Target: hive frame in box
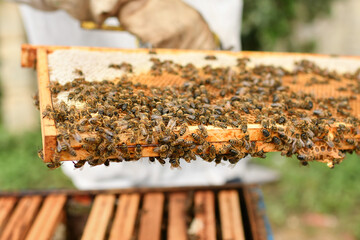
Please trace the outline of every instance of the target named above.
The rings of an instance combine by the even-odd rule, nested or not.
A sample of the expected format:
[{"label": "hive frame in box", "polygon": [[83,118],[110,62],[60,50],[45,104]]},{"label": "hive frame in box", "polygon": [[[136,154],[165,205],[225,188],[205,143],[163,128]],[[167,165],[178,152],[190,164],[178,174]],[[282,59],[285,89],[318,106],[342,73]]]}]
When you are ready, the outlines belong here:
[{"label": "hive frame in box", "polygon": [[[56,148],[56,140],[57,132],[54,120],[42,117],[42,113],[45,109],[47,105],[52,105],[51,93],[49,89],[50,80],[49,79],[48,55],[57,50],[71,49],[89,51],[115,52],[120,51],[129,53],[134,52],[139,52],[148,53],[148,49],[124,49],[110,48],[88,47],[74,47],[52,46],[42,46],[22,45],[22,50],[21,65],[24,67],[36,68],[38,75],[38,82],[40,105],[40,110],[43,148],[44,162],[51,162],[52,157]],[[224,129],[211,126],[207,126],[209,136],[206,140],[219,147],[230,139],[238,138],[242,138],[244,135],[241,130],[232,128]],[[223,53],[238,57],[242,57],[247,56],[251,57],[262,56],[298,56],[302,58],[311,57],[329,58],[332,56],[326,55],[314,54],[292,53],[251,52],[238,52],[220,51]],[[250,136],[250,141],[256,141],[256,145],[258,149],[267,152],[277,151],[272,143],[265,143],[260,130],[262,128],[260,124],[248,124],[248,132]],[[61,153],[61,161],[82,160],[86,158],[89,154],[86,150],[82,149],[79,143],[72,141],[71,145],[77,152],[77,157],[73,157],[68,153]],[[156,145],[152,144],[149,145],[143,144],[142,157],[152,157],[159,156],[153,150]],[[157,49],[157,53],[169,53],[173,54],[186,52],[183,50]],[[211,54],[219,53],[219,51],[191,50],[193,52]],[[188,135],[195,131],[198,126],[189,126]],[[334,132],[339,123],[336,123],[329,128],[330,132]],[[342,58],[353,59],[360,61],[359,57],[348,56]],[[350,145],[342,145],[339,149],[351,149]],[[128,148],[134,148],[135,145],[128,144]],[[359,139],[360,135],[356,135],[355,138]],[[327,162],[325,159],[319,161]]]},{"label": "hive frame in box", "polygon": [[[65,215],[68,222],[67,226],[81,222],[79,211],[74,219],[67,214],[69,208],[74,210],[76,206],[91,207],[88,214],[83,210],[82,214],[88,215],[85,226],[78,229],[81,234],[82,239],[131,239],[135,236],[139,239],[146,239],[150,236],[154,239],[160,239],[160,235],[170,239],[188,239],[190,234],[195,236],[199,239],[247,239],[260,240],[271,239],[271,233],[266,225],[262,196],[257,185],[229,184],[221,186],[209,186],[138,188],[84,191],[74,190],[60,190],[13,192],[0,192],[0,208],[3,210],[0,215],[0,238],[6,238],[14,231],[26,239],[49,239],[53,237],[59,223],[65,221]],[[191,218],[191,223],[187,220]]]}]

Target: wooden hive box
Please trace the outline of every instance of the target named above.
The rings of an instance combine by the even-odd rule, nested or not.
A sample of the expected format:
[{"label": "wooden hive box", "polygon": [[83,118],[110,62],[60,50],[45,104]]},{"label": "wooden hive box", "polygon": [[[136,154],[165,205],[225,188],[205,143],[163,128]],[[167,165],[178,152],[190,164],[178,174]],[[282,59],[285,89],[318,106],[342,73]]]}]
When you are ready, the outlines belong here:
[{"label": "wooden hive box", "polygon": [[[104,48],[39,46],[23,45],[21,63],[23,67],[33,67],[37,69],[41,115],[48,105],[53,106],[54,100],[49,89],[50,82],[55,80],[68,82],[75,77],[72,73],[75,68],[81,68],[80,62],[90,58],[98,58],[93,68],[83,69],[85,76],[91,76],[92,80],[110,79],[115,74],[106,72],[98,75],[96,71],[101,72],[100,68],[108,65],[107,58],[112,54],[119,54],[114,59],[132,62],[147,56],[147,62],[141,59],[139,64],[134,67],[134,76],[132,80],[150,86],[162,87],[175,84],[180,85],[185,81],[178,76],[164,74],[158,78],[149,74],[150,67],[148,59],[155,56],[164,60],[175,56],[183,64],[190,60],[201,68],[210,62],[216,66],[228,66],[236,63],[236,59],[242,57],[250,57],[252,65],[265,64],[272,64],[286,68],[290,68],[294,62],[306,59],[316,62],[319,66],[334,69],[340,72],[353,72],[360,67],[360,57],[337,57],[325,55],[289,53],[243,52],[178,50],[156,49],[157,55],[149,55],[149,49],[143,49],[129,50]],[[302,91],[306,93],[311,93],[318,97],[338,96],[349,96],[353,95],[351,91],[337,91],[338,88],[343,86],[345,82],[332,81],[331,84],[307,86],[306,83],[311,76],[303,74],[298,76],[296,83],[290,78],[283,78],[283,85],[295,92]],[[56,148],[56,138],[59,133],[55,126],[54,120],[41,117],[41,124],[43,144],[43,156],[44,162],[51,162]],[[224,129],[208,125],[206,127],[209,134],[207,141],[219,149],[231,139],[239,139],[244,137],[244,133],[238,128],[230,128]],[[261,132],[262,128],[260,124],[249,123],[247,127],[251,142],[255,143],[257,148],[266,152],[279,151],[272,142],[264,142],[265,138]],[[66,152],[61,153],[61,161],[78,160],[84,160],[89,154],[78,142],[71,140],[71,147],[76,150],[77,156],[75,157]],[[152,150],[158,145],[142,143],[142,157],[154,157],[159,155]],[[352,114],[358,118],[360,117],[360,108],[359,101],[354,99],[350,104]],[[189,126],[185,139],[191,139],[191,133],[197,132],[198,126]],[[340,123],[336,122],[328,126],[330,133],[335,133]],[[354,149],[354,145],[350,145],[345,143],[339,144],[339,149],[347,150]],[[359,130],[350,126],[356,143],[359,136]],[[204,61],[204,56],[213,55],[217,58],[216,62]],[[333,165],[328,159],[317,159],[321,161]],[[128,143],[129,149],[135,149],[135,144]],[[317,151],[321,150],[322,145],[317,147]],[[57,79],[56,76],[62,76],[62,79]],[[66,54],[70,51],[71,55]],[[99,64],[102,60],[104,63]]]},{"label": "wooden hive box", "polygon": [[114,190],[86,191],[57,190],[49,192],[0,193],[0,239],[28,239],[41,240],[52,239],[56,236],[62,239],[121,239],[158,240],[162,239],[177,240],[195,239],[203,240],[207,239],[262,240],[268,239],[271,233],[266,227],[264,210],[260,208],[263,203],[258,187],[251,185],[227,185],[220,187],[188,187],[166,188],[150,188]]}]

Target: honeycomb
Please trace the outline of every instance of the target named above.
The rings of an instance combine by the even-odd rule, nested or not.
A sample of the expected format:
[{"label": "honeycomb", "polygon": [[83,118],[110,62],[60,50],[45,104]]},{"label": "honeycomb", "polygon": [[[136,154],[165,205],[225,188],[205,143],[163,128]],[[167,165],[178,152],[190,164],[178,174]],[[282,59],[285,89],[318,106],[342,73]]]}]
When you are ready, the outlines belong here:
[{"label": "honeycomb", "polygon": [[358,129],[360,108],[356,99],[360,91],[359,62],[351,59],[304,58],[296,55],[290,58],[286,56],[247,57],[221,53],[208,54],[201,52],[191,52],[168,54],[162,53],[158,54],[127,52],[104,52],[73,50],[57,50],[48,56],[53,106],[48,106],[43,113],[43,117],[53,119],[58,132],[56,150],[49,167],[54,168],[60,166],[63,157],[76,159],[75,167],[82,167],[86,162],[93,166],[103,164],[108,165],[112,162],[133,161],[149,155],[151,161],[157,161],[163,164],[168,163],[173,167],[179,167],[181,161],[191,162],[199,156],[205,161],[218,163],[225,161],[235,164],[245,156],[264,157],[267,151],[279,151],[288,156],[295,154],[303,165],[315,160],[327,163],[330,168],[341,162],[347,151],[358,151]]}]

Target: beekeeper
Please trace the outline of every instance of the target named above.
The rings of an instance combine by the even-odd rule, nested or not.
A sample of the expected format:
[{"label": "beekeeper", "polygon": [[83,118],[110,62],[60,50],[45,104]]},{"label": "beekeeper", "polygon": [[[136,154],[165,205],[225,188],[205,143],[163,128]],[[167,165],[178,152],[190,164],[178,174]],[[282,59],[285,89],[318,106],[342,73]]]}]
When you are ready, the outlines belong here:
[{"label": "beekeeper", "polygon": [[[54,45],[87,46],[130,48],[140,47],[139,42],[147,43],[156,48],[207,49],[230,49],[240,51],[240,34],[242,7],[242,0],[131,0],[19,0],[15,2],[26,3],[20,7],[29,43],[39,45]],[[65,174],[71,178],[76,187],[83,189],[121,188],[136,186],[162,186],[223,184],[234,179],[242,179],[246,181],[250,179],[265,180],[274,176],[264,171],[256,171],[247,169],[248,159],[244,159],[232,167],[224,164],[214,165],[198,159],[189,164],[182,160],[181,169],[170,169],[170,165],[162,166],[158,163],[150,163],[147,157],[135,162],[113,163],[109,167],[101,166],[91,167],[87,164],[80,170],[75,168],[71,162],[64,163],[62,169]],[[83,30],[80,26],[79,21],[92,21],[100,24],[113,19],[114,16],[126,31]]]}]

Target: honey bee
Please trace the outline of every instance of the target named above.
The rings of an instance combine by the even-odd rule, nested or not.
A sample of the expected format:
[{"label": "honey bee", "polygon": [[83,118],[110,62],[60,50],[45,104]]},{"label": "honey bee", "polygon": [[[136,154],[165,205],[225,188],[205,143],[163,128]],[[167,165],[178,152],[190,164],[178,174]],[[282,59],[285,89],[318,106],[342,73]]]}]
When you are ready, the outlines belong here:
[{"label": "honey bee", "polygon": [[266,158],[265,153],[263,149],[261,149],[261,150],[257,152],[252,155],[253,156],[261,158]]},{"label": "honey bee", "polygon": [[272,144],[273,142],[276,146],[280,146],[282,143],[281,139],[279,137],[275,136],[273,136],[272,139]]},{"label": "honey bee", "polygon": [[86,144],[82,144],[82,148],[89,152],[95,151],[96,147],[96,145],[90,144],[84,143]]},{"label": "honey bee", "polygon": [[217,59],[216,56],[212,55],[207,55],[206,57],[205,55],[205,60],[216,60]]},{"label": "honey bee", "polygon": [[155,54],[157,54],[156,50],[152,49],[150,49],[148,53],[149,54],[157,55]]},{"label": "honey bee", "polygon": [[47,163],[47,167],[51,169],[55,169],[61,166],[62,165],[60,161],[60,154],[56,152],[55,152],[53,156],[53,158],[51,162],[52,163]]},{"label": "honey bee", "polygon": [[84,140],[89,143],[92,143],[96,144],[101,142],[101,138],[99,137],[85,137]]},{"label": "honey bee", "polygon": [[209,157],[210,161],[214,160],[216,156],[216,149],[214,145],[211,145],[210,148],[209,153]]},{"label": "honey bee", "polygon": [[50,162],[52,163],[47,163],[47,165],[46,166],[51,169],[55,169],[61,166],[61,163],[59,162]]},{"label": "honey bee", "polygon": [[200,131],[200,133],[203,138],[207,138],[208,137],[208,133],[205,127],[206,126],[200,125],[198,127]]},{"label": "honey bee", "polygon": [[271,134],[267,129],[263,128],[261,131],[263,136],[265,137],[265,142],[267,142],[271,141]]},{"label": "honey bee", "polygon": [[87,161],[85,160],[81,160],[77,161],[75,164],[74,162],[74,167],[76,168],[80,168],[84,166]]},{"label": "honey bee", "polygon": [[75,150],[70,146],[68,146],[68,153],[69,151],[70,155],[75,156],[77,156],[77,154]]},{"label": "honey bee", "polygon": [[160,164],[164,165],[166,163],[164,159],[157,157],[156,158],[156,159]]},{"label": "honey bee", "polygon": [[229,142],[233,147],[243,147],[244,143],[244,141],[240,139],[230,139]]},{"label": "honey bee", "polygon": [[222,97],[226,97],[225,96],[227,93],[227,89],[221,89],[220,93],[218,94]]},{"label": "honey bee", "polygon": [[138,137],[136,133],[137,132],[133,132],[130,137],[129,139],[130,143],[134,144],[135,143],[138,141]]},{"label": "honey bee", "polygon": [[75,131],[72,135],[73,139],[75,139],[79,144],[82,140],[81,134],[80,136],[77,132],[76,133]]},{"label": "honey bee", "polygon": [[188,153],[183,156],[185,157],[183,157],[186,162],[189,163],[191,162],[191,158],[189,154],[190,153]]},{"label": "honey bee", "polygon": [[122,143],[120,146],[120,149],[121,151],[124,155],[125,159],[130,159],[130,154],[128,150],[128,145],[127,147],[126,143]]},{"label": "honey bee", "polygon": [[90,156],[86,158],[87,163],[91,166],[96,166],[101,164],[99,159],[96,159],[92,156]]},{"label": "honey bee", "polygon": [[344,133],[346,134],[350,132],[351,131],[350,128],[347,127],[343,124],[339,124],[336,130],[338,134],[344,134]]},{"label": "honey bee", "polygon": [[227,127],[228,126],[224,123],[217,120],[215,120],[214,125],[214,126],[222,128],[222,129],[226,129]]},{"label": "honey bee", "polygon": [[103,164],[107,167],[110,165],[110,160],[108,159],[106,159]]},{"label": "honey bee", "polygon": [[223,144],[219,150],[219,154],[223,155],[227,153],[228,153],[229,150],[232,149],[232,145],[230,144]]},{"label": "honey bee", "polygon": [[43,119],[44,118],[46,117],[53,118],[53,110],[51,106],[49,105],[48,104],[42,114]]},{"label": "honey bee", "polygon": [[184,123],[180,126],[179,135],[182,136],[186,133],[187,127],[188,126]]},{"label": "honey bee", "polygon": [[286,118],[284,116],[280,116],[277,121],[279,124],[285,124],[286,122]]},{"label": "honey bee", "polygon": [[58,138],[57,140],[57,148],[56,146],[57,152],[61,153],[59,152],[63,151],[67,151],[68,149],[68,143],[67,145],[65,141],[60,141]]},{"label": "honey bee", "polygon": [[116,148],[115,143],[111,143],[106,146],[106,150],[110,153],[116,152],[115,151],[115,146]]},{"label": "honey bee", "polygon": [[40,109],[40,105],[39,96],[37,92],[33,97],[33,101],[35,102],[33,102],[35,106],[39,111]]},{"label": "honey bee", "polygon": [[145,140],[148,144],[152,144],[155,140],[154,141],[154,136],[152,134],[148,134],[146,140]]},{"label": "honey bee", "polygon": [[300,154],[297,155],[298,160],[300,160],[302,162],[310,161],[314,159],[314,157],[313,156],[309,156]]},{"label": "honey bee", "polygon": [[169,146],[167,145],[162,145],[159,147],[157,147],[152,150],[157,153],[162,153],[166,152],[169,148]]},{"label": "honey bee", "polygon": [[195,141],[196,142],[199,144],[203,144],[204,140],[204,139],[197,134],[196,133],[192,133],[191,135],[192,137]]},{"label": "honey bee", "polygon": [[74,92],[70,92],[68,95],[68,100],[71,100],[75,98],[75,93]]},{"label": "honey bee", "polygon": [[172,168],[180,168],[180,159],[178,158],[170,158],[169,163],[170,163]]},{"label": "honey bee", "polygon": [[179,139],[181,138],[174,140],[176,141],[171,142],[171,144],[169,145],[174,146],[181,145],[181,146],[185,145],[185,140],[183,139]]},{"label": "honey bee", "polygon": [[204,153],[204,148],[202,146],[198,146],[196,150],[196,152],[199,156],[200,155]]},{"label": "honey bee", "polygon": [[100,152],[106,151],[105,150],[108,145],[105,141],[101,143],[100,143],[97,148]]},{"label": "honey bee", "polygon": [[230,155],[228,159],[231,164],[235,164],[236,163],[242,158],[243,158],[244,154],[239,151],[235,149],[230,149],[229,151],[229,155]]},{"label": "honey bee", "polygon": [[326,143],[329,147],[334,148],[335,146],[334,142],[332,140],[328,134],[327,136],[326,136],[323,138]]},{"label": "honey bee", "polygon": [[261,126],[265,129],[269,129],[269,127],[270,125],[268,120],[262,120],[261,122]]},{"label": "honey bee", "polygon": [[310,164],[306,161],[300,161],[301,165],[304,166],[308,166]]},{"label": "honey bee", "polygon": [[[201,124],[206,124],[208,120],[208,118],[202,115],[202,116],[199,117],[199,120]],[[191,116],[196,116],[192,114]],[[193,120],[195,120],[194,118]]]},{"label": "honey bee", "polygon": [[144,137],[148,135],[148,133],[144,124],[140,124],[139,127],[141,135]]},{"label": "honey bee", "polygon": [[293,138],[292,149],[292,153],[298,152],[296,151],[302,148],[305,147],[305,143],[302,141],[301,136],[299,133],[296,133],[295,136],[295,138]]},{"label": "honey bee", "polygon": [[135,159],[137,160],[141,158],[142,154],[142,146],[140,144],[136,144],[135,151]]},{"label": "honey bee", "polygon": [[44,161],[43,149],[39,149],[41,150],[38,150],[38,157]]},{"label": "honey bee", "polygon": [[74,68],[74,72],[73,70],[74,74],[80,75],[78,76],[83,76],[84,75],[82,70],[81,70],[77,68],[75,70]]},{"label": "honey bee", "polygon": [[188,156],[189,156],[191,160],[196,160],[196,156],[193,151],[188,151]]},{"label": "honey bee", "polygon": [[114,150],[114,154],[116,158],[111,160],[114,162],[122,162],[126,160],[125,158],[124,160],[123,154],[119,151],[116,149]]},{"label": "honey bee", "polygon": [[242,123],[241,125],[241,129],[244,134],[247,132],[247,123]]},{"label": "honey bee", "polygon": [[215,162],[216,164],[220,164],[222,159],[222,155],[216,155]]},{"label": "honey bee", "polygon": [[[239,125],[239,121],[234,121],[236,120],[232,121],[231,120],[230,125],[236,128],[237,128],[241,125]],[[247,124],[246,126],[246,132],[247,130]]]},{"label": "honey bee", "polygon": [[[171,118],[169,122],[168,123],[167,128],[171,130],[176,126],[176,124],[177,120],[175,118]],[[178,116],[180,111],[182,114],[182,110],[178,110],[177,114]]]}]

